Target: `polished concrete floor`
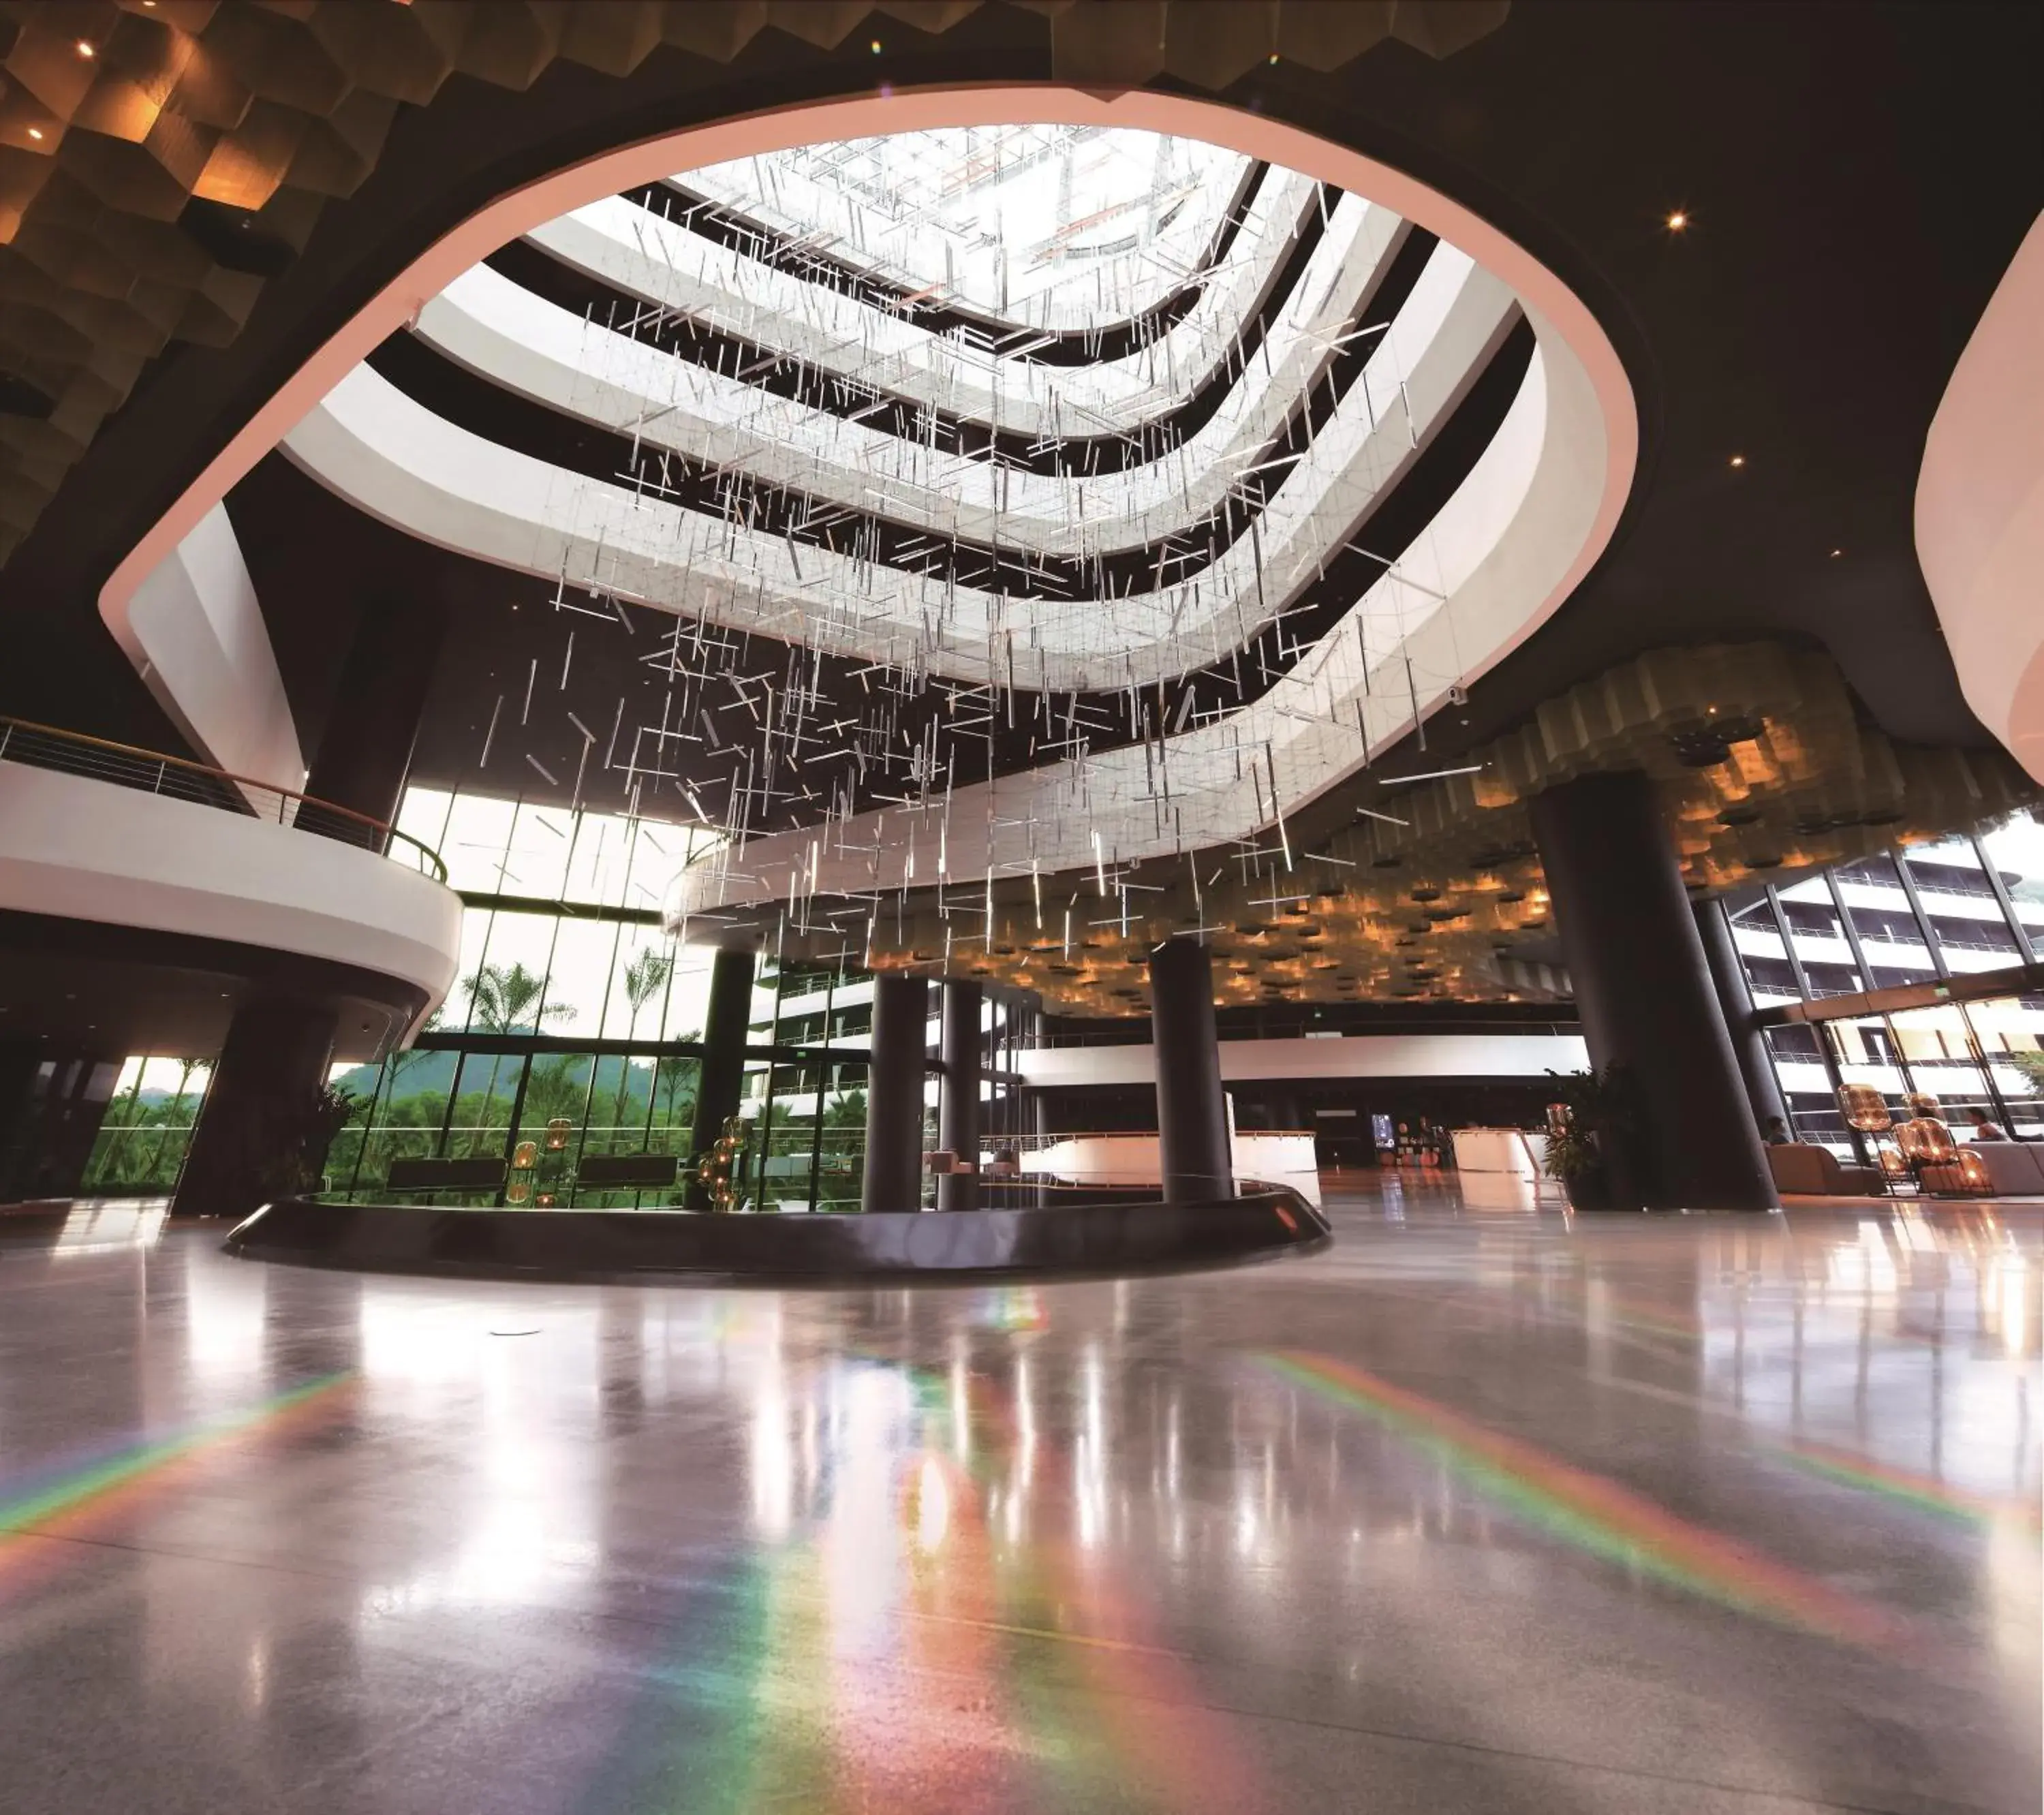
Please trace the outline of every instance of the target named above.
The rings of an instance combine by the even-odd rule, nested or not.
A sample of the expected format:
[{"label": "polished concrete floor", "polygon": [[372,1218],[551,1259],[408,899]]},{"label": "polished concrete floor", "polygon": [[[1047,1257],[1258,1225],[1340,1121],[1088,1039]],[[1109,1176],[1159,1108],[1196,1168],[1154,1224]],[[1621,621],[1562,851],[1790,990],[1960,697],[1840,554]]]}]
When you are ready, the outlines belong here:
[{"label": "polished concrete floor", "polygon": [[0,1806],[13,1815],[147,1812],[1100,1811],[2024,1811],[2039,1807],[2039,1339],[2044,1206],[1900,1205],[1762,1218],[1581,1218],[1464,1210],[1448,1186],[1338,1188],[1333,1249],[1239,1271],[1030,1287],[794,1292],[458,1283],[299,1271],[226,1259],[216,1228],[168,1229],[121,1207],[0,1222]]}]

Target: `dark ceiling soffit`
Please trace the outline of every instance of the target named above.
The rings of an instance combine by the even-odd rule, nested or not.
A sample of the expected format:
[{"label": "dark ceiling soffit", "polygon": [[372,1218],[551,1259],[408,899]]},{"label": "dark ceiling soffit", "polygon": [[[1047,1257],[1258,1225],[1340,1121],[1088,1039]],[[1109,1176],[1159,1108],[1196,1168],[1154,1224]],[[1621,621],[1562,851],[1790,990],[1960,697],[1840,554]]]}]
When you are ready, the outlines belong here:
[{"label": "dark ceiling soffit", "polygon": [[416,986],[352,965],[240,942],[6,909],[0,911],[0,949],[17,954],[42,952],[89,960],[98,959],[234,978],[270,989],[318,997],[344,997],[376,1003],[407,1021],[425,1009],[427,994]]}]

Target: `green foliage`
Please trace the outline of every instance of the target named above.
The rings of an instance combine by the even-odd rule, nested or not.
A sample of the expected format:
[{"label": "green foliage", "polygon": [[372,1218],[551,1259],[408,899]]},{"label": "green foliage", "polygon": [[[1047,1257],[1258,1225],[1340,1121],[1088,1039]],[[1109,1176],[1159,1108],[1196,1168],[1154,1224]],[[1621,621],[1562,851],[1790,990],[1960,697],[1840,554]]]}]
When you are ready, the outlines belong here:
[{"label": "green foliage", "polygon": [[1600,1073],[1593,1070],[1570,1074],[1548,1073],[1555,1079],[1555,1095],[1566,1112],[1559,1126],[1549,1126],[1543,1165],[1548,1176],[1577,1185],[1602,1175],[1612,1155],[1635,1135],[1639,1121],[1636,1087],[1628,1068],[1615,1062]]},{"label": "green foliage", "polygon": [[[571,1003],[545,1002],[545,980],[517,960],[508,967],[485,963],[461,984],[471,1002],[471,1018],[488,1032],[502,1036],[528,1025],[536,1033],[551,1020],[572,1021],[577,1012]],[[493,1056],[482,1123],[486,1125],[501,1067],[501,1056]],[[479,1132],[470,1146],[471,1155],[483,1152],[483,1134]]]},{"label": "green foliage", "polygon": [[507,967],[484,963],[460,986],[470,1000],[472,1018],[488,1032],[503,1035],[528,1025],[534,1032],[540,1031],[549,1020],[571,1021],[577,1013],[571,1004],[543,1002],[546,981],[518,961]]},{"label": "green foliage", "polygon": [[[653,998],[665,989],[673,968],[673,957],[650,946],[636,952],[620,979],[630,1013],[628,1030],[635,1037],[638,1017]],[[630,1079],[630,1067],[621,1066],[613,1122],[620,1124],[625,1120],[626,1092]]]},{"label": "green foliage", "polygon": [[2011,1052],[1997,1056],[2024,1076],[2033,1094],[2044,1094],[2044,1052]]},{"label": "green foliage", "polygon": [[175,1183],[203,1101],[203,1093],[186,1089],[198,1061],[182,1061],[179,1090],[161,1096],[144,1096],[138,1078],[135,1086],[109,1105],[83,1175],[83,1189],[93,1192],[113,1191],[153,1193],[168,1190]]}]

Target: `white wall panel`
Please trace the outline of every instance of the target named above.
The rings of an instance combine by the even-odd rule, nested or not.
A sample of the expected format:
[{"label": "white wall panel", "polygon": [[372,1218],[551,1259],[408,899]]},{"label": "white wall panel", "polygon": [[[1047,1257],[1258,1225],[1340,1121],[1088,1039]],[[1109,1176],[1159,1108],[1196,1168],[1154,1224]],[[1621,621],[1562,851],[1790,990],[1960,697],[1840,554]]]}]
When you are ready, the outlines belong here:
[{"label": "white wall panel", "polygon": [[126,626],[140,671],[155,696],[205,757],[216,767],[289,792],[302,787],[307,768],[260,607],[224,505],[216,504],[143,580],[133,598]]}]

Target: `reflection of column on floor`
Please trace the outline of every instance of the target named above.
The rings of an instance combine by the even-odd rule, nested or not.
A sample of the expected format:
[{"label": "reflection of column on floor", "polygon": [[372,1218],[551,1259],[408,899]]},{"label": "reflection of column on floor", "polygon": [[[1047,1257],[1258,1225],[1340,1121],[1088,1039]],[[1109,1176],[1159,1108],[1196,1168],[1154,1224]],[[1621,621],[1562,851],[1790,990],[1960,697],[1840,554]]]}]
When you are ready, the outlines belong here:
[{"label": "reflection of column on floor", "polygon": [[[939,1147],[954,1153],[959,1164],[977,1167],[981,1148],[982,987],[976,981],[946,980],[942,986],[940,1110]],[[978,1180],[974,1172],[958,1172],[939,1176],[937,1208],[946,1212],[970,1210],[978,1207]]]},{"label": "reflection of column on floor", "polygon": [[693,1179],[694,1163],[715,1146],[727,1119],[739,1113],[755,962],[751,950],[719,950],[713,962],[691,1143],[686,1201],[692,1209],[710,1208],[709,1195]]},{"label": "reflection of column on floor", "polygon": [[1194,1202],[1231,1194],[1233,1188],[1225,1100],[1220,1077],[1210,959],[1207,950],[1195,940],[1174,936],[1154,949],[1149,961],[1157,1082],[1157,1107],[1162,1194],[1166,1202]]},{"label": "reflection of column on floor", "polygon": [[860,1207],[866,1212],[912,1211],[921,1207],[921,1150],[928,1016],[928,986],[925,979],[882,974],[875,977],[867,1102],[866,1143]]},{"label": "reflection of column on floor", "polygon": [[[1027,1117],[1024,1126],[1039,1148],[1047,1143],[1051,1132],[1050,1102],[1047,1095],[1039,1090],[1027,1089],[1022,1093]],[[1052,1191],[1047,1184],[1039,1184],[1032,1195],[1035,1207],[1047,1207],[1051,1200]]]},{"label": "reflection of column on floor", "polygon": [[1646,1203],[1656,1208],[1771,1209],[1778,1202],[1653,782],[1642,772],[1589,775],[1537,794],[1529,805],[1558,932],[1573,982],[1589,1054],[1597,1069],[1617,1062],[1629,1068],[1637,1084],[1644,1126],[1637,1148],[1647,1175],[1637,1182]]}]

